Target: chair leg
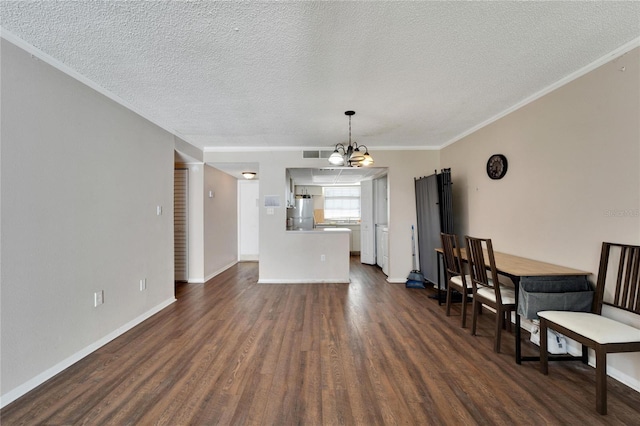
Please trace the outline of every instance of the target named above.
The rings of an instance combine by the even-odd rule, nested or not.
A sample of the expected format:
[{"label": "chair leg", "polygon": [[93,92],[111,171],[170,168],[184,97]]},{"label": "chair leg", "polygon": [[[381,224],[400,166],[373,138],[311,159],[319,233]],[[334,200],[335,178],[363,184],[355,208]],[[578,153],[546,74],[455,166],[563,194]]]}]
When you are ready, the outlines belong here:
[{"label": "chair leg", "polygon": [[588,364],[588,347],[584,345],[581,345],[582,349],[582,355],[581,359],[583,364]]},{"label": "chair leg", "polygon": [[603,415],[607,414],[607,376],[606,372],[607,368],[606,357],[606,352],[600,344],[595,347],[596,359],[596,409],[599,414]]},{"label": "chair leg", "polygon": [[446,294],[446,316],[450,316],[450,311],[451,303],[452,291],[451,286],[452,285],[448,284]]},{"label": "chair leg", "polygon": [[503,319],[504,312],[498,310],[496,313],[495,335],[494,348],[494,352],[498,353],[500,352],[501,334],[503,322],[504,318]]},{"label": "chair leg", "polygon": [[548,375],[548,368],[547,335],[547,324],[545,318],[540,318],[540,370],[543,375]]},{"label": "chair leg", "polygon": [[511,313],[511,311],[506,311],[505,313],[506,329],[508,332],[512,332]]},{"label": "chair leg", "polygon": [[472,327],[471,334],[475,336],[476,335],[476,331],[477,319],[478,311],[481,311],[481,304],[474,299],[473,303],[472,304],[473,307],[472,312]]},{"label": "chair leg", "polygon": [[462,308],[461,315],[461,327],[464,328],[466,327],[466,318],[467,300],[467,296],[465,291],[463,291],[462,296],[462,303],[461,310]]}]

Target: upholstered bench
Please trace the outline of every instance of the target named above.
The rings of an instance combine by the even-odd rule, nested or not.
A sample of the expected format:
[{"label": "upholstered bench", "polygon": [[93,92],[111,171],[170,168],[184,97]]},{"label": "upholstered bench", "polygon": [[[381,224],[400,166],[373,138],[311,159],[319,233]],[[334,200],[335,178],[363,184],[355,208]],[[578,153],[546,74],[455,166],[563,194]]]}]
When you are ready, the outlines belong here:
[{"label": "upholstered bench", "polygon": [[546,320],[580,335],[587,339],[599,344],[623,344],[629,342],[640,341],[640,329],[633,327],[612,319],[591,313],[577,312],[553,311],[542,311],[537,314]]}]

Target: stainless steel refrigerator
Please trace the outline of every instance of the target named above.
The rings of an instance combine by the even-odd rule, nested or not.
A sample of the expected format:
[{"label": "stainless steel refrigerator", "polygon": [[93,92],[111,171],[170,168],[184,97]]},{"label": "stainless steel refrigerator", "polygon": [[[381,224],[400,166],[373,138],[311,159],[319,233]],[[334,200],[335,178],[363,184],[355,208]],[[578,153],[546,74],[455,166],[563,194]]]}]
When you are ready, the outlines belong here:
[{"label": "stainless steel refrigerator", "polygon": [[290,211],[292,222],[292,230],[312,230],[314,227],[314,209],[313,200],[310,196],[308,197],[296,198],[294,206]]}]

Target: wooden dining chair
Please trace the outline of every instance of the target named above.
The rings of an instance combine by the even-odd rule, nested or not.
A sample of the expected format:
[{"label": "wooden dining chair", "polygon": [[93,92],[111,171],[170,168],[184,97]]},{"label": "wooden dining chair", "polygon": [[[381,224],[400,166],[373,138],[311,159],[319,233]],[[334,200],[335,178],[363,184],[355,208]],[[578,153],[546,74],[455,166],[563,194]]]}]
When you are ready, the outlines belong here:
[{"label": "wooden dining chair", "polygon": [[465,236],[468,263],[473,291],[472,330],[472,335],[476,335],[477,317],[481,310],[483,305],[491,306],[496,312],[494,352],[500,352],[501,340],[501,330],[505,325],[511,330],[511,312],[516,310],[515,290],[500,283],[495,262],[491,239],[484,239]]},{"label": "wooden dining chair", "polygon": [[[607,414],[607,373],[607,353],[640,352],[640,329],[631,326],[616,320],[601,316],[603,305],[640,315],[640,246],[603,242],[592,312],[548,311],[537,312],[540,319],[540,367],[543,374],[548,374],[547,331],[550,328],[580,343],[583,348],[584,362],[587,362],[585,348],[591,348],[595,350],[596,390],[596,411],[601,414]],[[613,269],[609,274],[609,265]]]},{"label": "wooden dining chair", "polygon": [[460,253],[460,247],[457,235],[451,234],[441,233],[441,238],[443,250],[443,256],[445,273],[447,285],[446,298],[446,315],[450,316],[453,289],[457,291],[461,294],[462,299],[461,314],[461,327],[466,327],[466,318],[467,302],[473,291],[470,274],[465,276]]}]

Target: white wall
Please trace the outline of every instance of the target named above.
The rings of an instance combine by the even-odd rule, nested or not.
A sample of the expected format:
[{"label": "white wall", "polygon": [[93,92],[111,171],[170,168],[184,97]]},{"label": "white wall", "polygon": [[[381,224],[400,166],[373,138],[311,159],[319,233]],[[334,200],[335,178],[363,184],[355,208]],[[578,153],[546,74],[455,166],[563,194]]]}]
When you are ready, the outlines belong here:
[{"label": "white wall", "polygon": [[[635,50],[593,71],[442,150],[442,167],[452,167],[456,229],[457,233],[492,238],[496,250],[588,271],[597,274],[600,249],[603,241],[640,244],[640,52]],[[640,353],[612,355],[608,366],[619,371],[614,375],[640,390]],[[508,159],[508,172],[502,180],[492,181],[485,175],[486,160],[494,153],[503,153]],[[640,328],[640,319],[626,316],[626,321]]]},{"label": "white wall", "polygon": [[[2,406],[11,401],[174,300],[173,265],[173,178],[174,136],[10,43],[2,39],[1,52],[1,245],[1,382]],[[93,307],[94,292],[104,290],[105,304]],[[147,278],[147,291],[139,291],[139,279]],[[163,206],[163,215],[156,216],[156,206]]]},{"label": "white wall", "polygon": [[[276,195],[280,197],[282,207],[274,209],[274,215],[267,215],[265,207],[260,210],[260,260],[259,273],[261,281],[270,282],[286,279],[291,279],[292,275],[309,279],[324,279],[320,275],[313,277],[309,276],[309,271],[322,271],[320,257],[308,256],[308,263],[292,263],[291,259],[300,257],[294,234],[286,232],[286,202],[285,198],[286,178],[286,167],[327,167],[327,161],[319,159],[303,159],[301,151],[244,152],[204,152],[204,162],[258,162],[260,169],[260,202],[263,206],[265,195]],[[439,151],[416,150],[412,151],[380,151],[372,152],[377,167],[388,167],[389,203],[389,243],[390,257],[389,282],[405,283],[407,274],[412,270],[411,243],[411,225],[416,222],[414,178],[432,173],[439,165]]]}]

